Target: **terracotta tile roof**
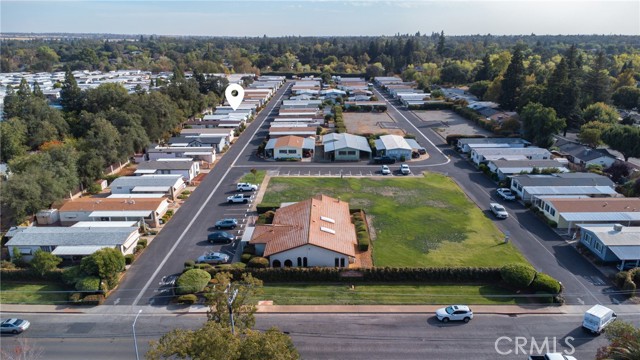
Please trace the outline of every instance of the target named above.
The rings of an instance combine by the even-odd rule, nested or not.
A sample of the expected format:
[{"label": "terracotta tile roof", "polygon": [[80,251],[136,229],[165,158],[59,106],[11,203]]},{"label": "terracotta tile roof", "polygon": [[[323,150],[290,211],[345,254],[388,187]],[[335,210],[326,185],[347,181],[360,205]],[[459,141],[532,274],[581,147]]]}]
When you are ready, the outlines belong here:
[{"label": "terracotta tile roof", "polygon": [[131,199],[113,198],[98,198],[86,197],[68,201],[61,206],[59,210],[61,212],[81,212],[104,211],[133,211],[152,210],[154,211],[159,208],[162,203],[167,200],[163,198],[136,198],[134,194]]},{"label": "terracotta tile roof", "polygon": [[640,212],[640,198],[584,198],[582,199],[545,199],[559,212]]},{"label": "terracotta tile roof", "polygon": [[264,256],[268,256],[308,244],[350,256],[355,256],[355,247],[357,243],[355,228],[351,221],[348,203],[323,195],[318,196],[278,209],[271,225],[257,225],[250,243],[265,243]]},{"label": "terracotta tile roof", "polygon": [[304,138],[297,136],[289,135],[291,136],[284,136],[276,139],[275,147],[289,147],[302,148],[303,144]]}]

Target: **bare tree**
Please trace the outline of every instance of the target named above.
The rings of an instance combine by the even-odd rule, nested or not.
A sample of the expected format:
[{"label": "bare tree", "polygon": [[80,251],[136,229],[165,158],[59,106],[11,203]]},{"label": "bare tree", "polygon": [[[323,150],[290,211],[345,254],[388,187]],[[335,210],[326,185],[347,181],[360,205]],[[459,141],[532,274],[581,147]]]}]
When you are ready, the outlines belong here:
[{"label": "bare tree", "polygon": [[17,346],[10,347],[5,341],[1,350],[0,348],[0,358],[4,360],[39,360],[43,359],[44,348],[36,345],[35,342],[26,337],[19,337]]}]

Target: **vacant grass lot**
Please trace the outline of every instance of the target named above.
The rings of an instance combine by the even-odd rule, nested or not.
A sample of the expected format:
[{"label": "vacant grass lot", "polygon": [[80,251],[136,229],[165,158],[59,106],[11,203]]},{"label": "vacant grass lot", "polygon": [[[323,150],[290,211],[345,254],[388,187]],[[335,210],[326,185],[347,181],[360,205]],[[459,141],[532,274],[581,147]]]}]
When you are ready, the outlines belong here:
[{"label": "vacant grass lot", "polygon": [[258,170],[255,175],[250,172],[246,174],[241,178],[239,182],[246,182],[259,185],[261,184],[266,174],[266,170]]},{"label": "vacant grass lot", "polygon": [[57,284],[33,284],[11,283],[3,281],[0,284],[0,304],[65,304],[68,298],[68,294],[65,288]]},{"label": "vacant grass lot", "polygon": [[462,266],[499,266],[510,263],[526,263],[524,257],[510,244],[503,244],[504,236],[476,205],[470,202],[458,186],[448,177],[428,172],[424,177],[388,178],[289,178],[277,177],[270,180],[263,204],[279,204],[283,202],[299,201],[321,193],[349,202],[351,207],[363,207],[372,221],[375,233],[373,245],[374,266],[421,267]]},{"label": "vacant grass lot", "polygon": [[528,299],[524,297],[514,297],[513,292],[492,285],[423,285],[401,284],[368,284],[358,285],[352,290],[346,284],[336,285],[298,284],[294,285],[280,284],[269,284],[264,286],[264,294],[260,299],[273,300],[275,305],[323,305],[327,304],[338,305],[407,305],[454,304],[458,303],[471,304],[505,305],[527,303]]}]

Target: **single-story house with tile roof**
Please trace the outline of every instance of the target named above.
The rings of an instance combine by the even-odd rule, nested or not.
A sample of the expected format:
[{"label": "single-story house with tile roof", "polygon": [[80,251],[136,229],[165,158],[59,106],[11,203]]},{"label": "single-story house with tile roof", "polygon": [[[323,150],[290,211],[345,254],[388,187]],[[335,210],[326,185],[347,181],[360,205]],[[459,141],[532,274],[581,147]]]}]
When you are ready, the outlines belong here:
[{"label": "single-story house with tile roof", "polygon": [[160,225],[160,220],[167,210],[169,205],[166,198],[136,198],[134,194],[128,199],[117,198],[103,198],[83,197],[65,202],[59,209],[60,221],[63,226],[69,226],[81,221],[135,221],[141,224],[143,222],[152,227],[156,227]]},{"label": "single-story house with tile roof", "polygon": [[324,148],[325,157],[329,158],[336,161],[357,161],[364,158],[368,160],[371,156],[371,149],[367,139],[361,136],[345,133],[332,133],[323,136],[322,141]]},{"label": "single-story house with tile roof", "polygon": [[523,148],[532,144],[524,139],[518,138],[462,138],[457,141],[456,149],[463,153],[467,153],[471,152],[472,148]]},{"label": "single-story house with tile roof", "polygon": [[199,162],[188,159],[165,159],[161,160],[157,160],[144,162],[138,164],[134,175],[138,176],[152,174],[160,175],[167,174],[173,175],[177,174],[182,176],[184,182],[188,183],[200,173],[200,166]]},{"label": "single-story house with tile roof", "polygon": [[396,158],[397,160],[401,160],[404,156],[405,161],[411,159],[412,152],[412,148],[402,136],[394,135],[383,135],[379,137],[381,138],[375,140],[376,150],[378,155],[384,155]]},{"label": "single-story house with tile roof", "polygon": [[580,225],[580,242],[585,246],[597,257],[602,261],[607,262],[620,262],[620,269],[627,263],[631,263],[640,266],[640,227],[626,227],[620,224],[592,224],[590,225]]},{"label": "single-story house with tile roof", "polygon": [[528,147],[524,148],[477,148],[471,150],[471,158],[475,165],[478,166],[483,163],[487,162],[484,156],[506,156],[519,155],[524,156],[529,160],[547,160],[551,159],[551,153],[546,149],[535,147]]},{"label": "single-story house with tile roof", "polygon": [[558,173],[546,175],[535,175],[529,174],[511,176],[511,189],[518,197],[527,202],[532,200],[532,196],[547,195],[585,195],[593,197],[616,197],[615,184],[608,177],[592,173]]},{"label": "single-story house with tile roof", "polygon": [[585,145],[570,141],[557,137],[554,146],[558,148],[557,152],[565,157],[575,164],[585,167],[592,165],[600,165],[604,168],[610,167],[616,160],[616,158],[610,154],[604,149],[594,149]]},{"label": "single-story house with tile roof", "polygon": [[532,172],[535,168],[541,171],[548,170],[556,170],[560,172],[569,172],[569,170],[564,163],[554,160],[494,160],[487,163],[489,170],[497,175],[499,180],[503,180],[512,175]]},{"label": "single-story house with tile roof", "polygon": [[318,195],[309,199],[280,208],[275,213],[272,224],[266,225],[256,225],[250,243],[256,245],[256,253],[268,258],[272,267],[348,267],[355,259],[355,251],[357,244],[355,228],[351,220],[348,203],[323,195]]},{"label": "single-story house with tile roof", "polygon": [[138,226],[116,227],[32,227],[23,228],[14,234],[6,245],[10,250],[10,254],[13,259],[15,250],[19,251],[25,261],[30,261],[36,250],[46,251],[63,258],[75,259],[92,254],[103,248],[115,248],[121,251],[123,255],[132,254],[140,237]]},{"label": "single-story house with tile roof", "polygon": [[123,176],[115,179],[109,186],[112,194],[131,194],[134,198],[136,193],[161,193],[173,200],[185,189],[186,185],[181,174],[153,175],[148,174],[139,176]]},{"label": "single-story house with tile roof", "polygon": [[304,157],[310,157],[315,148],[315,141],[310,138],[305,138],[298,136],[283,136],[268,141],[265,147],[267,154],[267,156],[272,157],[277,160],[286,159],[301,159]]},{"label": "single-story house with tile roof", "polygon": [[534,205],[550,220],[554,221],[557,225],[558,229],[565,229],[569,232],[574,229],[579,225],[583,225],[601,223],[611,224],[618,223],[628,226],[640,226],[640,198],[559,198],[542,196],[537,198],[541,201],[534,201]]}]

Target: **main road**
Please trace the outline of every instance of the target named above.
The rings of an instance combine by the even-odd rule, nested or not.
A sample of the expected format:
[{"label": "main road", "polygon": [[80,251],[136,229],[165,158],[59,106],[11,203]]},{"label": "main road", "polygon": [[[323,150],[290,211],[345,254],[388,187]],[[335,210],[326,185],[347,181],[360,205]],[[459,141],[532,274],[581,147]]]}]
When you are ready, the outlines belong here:
[{"label": "main road", "polygon": [[[274,326],[290,334],[296,347],[304,359],[419,359],[456,360],[468,358],[479,359],[527,359],[527,354],[550,351],[566,352],[580,359],[593,359],[598,347],[606,345],[606,339],[585,334],[580,327],[581,315],[556,315],[552,316],[520,315],[515,317],[496,315],[478,315],[468,324],[442,324],[431,314],[258,314],[255,328],[262,331]],[[3,349],[8,350],[20,345],[20,339],[26,338],[29,345],[43,351],[42,358],[50,360],[78,360],[91,359],[112,360],[135,359],[135,353],[132,328],[135,313],[116,314],[38,314],[38,318],[32,318],[32,328],[23,334],[15,336],[6,335],[1,338]],[[135,330],[140,354],[144,355],[149,347],[149,341],[158,340],[161,335],[177,328],[196,329],[206,321],[205,314],[150,314],[143,311],[137,321]],[[626,320],[640,326],[640,314],[622,316]],[[24,316],[17,314],[5,314],[9,316]]]}]

